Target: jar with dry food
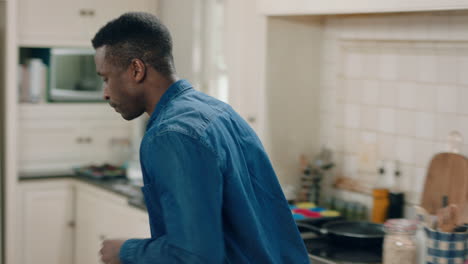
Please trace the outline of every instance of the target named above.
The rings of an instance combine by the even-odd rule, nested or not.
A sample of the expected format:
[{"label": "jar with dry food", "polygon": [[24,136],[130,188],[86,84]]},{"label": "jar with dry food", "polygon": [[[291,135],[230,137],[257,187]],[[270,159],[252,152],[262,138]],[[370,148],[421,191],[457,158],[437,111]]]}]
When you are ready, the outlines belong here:
[{"label": "jar with dry food", "polygon": [[384,227],[386,234],[384,239],[383,258],[383,264],[412,264],[416,263],[417,249],[417,245],[415,236],[417,229],[417,222],[412,220],[404,219],[391,219],[385,222]]}]

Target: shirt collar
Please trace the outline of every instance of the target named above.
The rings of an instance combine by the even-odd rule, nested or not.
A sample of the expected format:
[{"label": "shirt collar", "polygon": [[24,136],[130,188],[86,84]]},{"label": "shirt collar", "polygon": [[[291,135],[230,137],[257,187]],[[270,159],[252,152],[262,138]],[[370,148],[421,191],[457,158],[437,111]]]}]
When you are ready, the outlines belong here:
[{"label": "shirt collar", "polygon": [[192,86],[187,80],[183,79],[181,79],[172,84],[165,92],[160,99],[155,108],[147,124],[146,129],[150,128],[156,119],[160,112],[164,109],[167,104],[183,92],[191,88],[192,88]]}]

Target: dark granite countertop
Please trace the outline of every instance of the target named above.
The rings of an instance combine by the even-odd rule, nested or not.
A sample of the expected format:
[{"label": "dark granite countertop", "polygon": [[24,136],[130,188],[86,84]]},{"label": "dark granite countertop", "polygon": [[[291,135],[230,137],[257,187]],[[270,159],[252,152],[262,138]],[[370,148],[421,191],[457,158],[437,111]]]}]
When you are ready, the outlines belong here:
[{"label": "dark granite countertop", "polygon": [[102,189],[107,190],[127,198],[129,205],[145,211],[146,211],[146,208],[140,186],[134,184],[126,179],[110,179],[102,180],[84,176],[74,175],[58,175],[56,176],[20,176],[19,179],[21,181],[36,181],[40,180],[61,179],[75,179],[92,185]]}]

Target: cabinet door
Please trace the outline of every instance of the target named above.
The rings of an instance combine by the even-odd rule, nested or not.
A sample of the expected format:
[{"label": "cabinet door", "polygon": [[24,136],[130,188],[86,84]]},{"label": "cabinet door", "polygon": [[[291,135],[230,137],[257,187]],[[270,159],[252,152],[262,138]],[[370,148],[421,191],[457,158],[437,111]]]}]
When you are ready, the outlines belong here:
[{"label": "cabinet door", "polygon": [[51,173],[70,173],[73,167],[107,162],[114,163],[114,160],[124,157],[125,149],[117,147],[112,143],[131,138],[131,123],[124,120],[108,106],[103,104],[40,104],[38,105],[20,105],[19,140],[19,170],[22,175],[29,175]]},{"label": "cabinet door", "polygon": [[128,161],[130,153],[130,145],[131,123],[124,120],[118,117],[119,120],[88,120],[80,129],[81,137],[86,138],[85,142],[81,146],[81,156],[80,161],[85,164],[96,164],[109,163],[115,165],[123,165],[124,162]]},{"label": "cabinet door", "polygon": [[335,14],[364,13],[389,12],[429,11],[436,10],[453,10],[457,9],[462,10],[468,8],[468,3],[464,0],[414,0],[410,1],[402,0],[380,0],[376,1],[360,0],[356,0],[352,1],[344,0],[314,1],[306,0],[291,0],[287,1],[281,0],[259,0],[259,9],[261,13],[274,16],[283,15],[314,15]]},{"label": "cabinet door", "polygon": [[44,172],[61,171],[63,172],[70,171],[73,166],[76,166],[76,162],[80,160],[81,144],[78,143],[79,133],[76,122],[69,120],[51,120],[38,119],[34,120],[26,120],[19,124],[19,137],[18,148],[19,146],[20,173],[26,175]]},{"label": "cabinet door", "polygon": [[134,11],[141,11],[153,13],[156,13],[157,5],[157,0],[103,0],[93,1],[87,0],[89,1],[84,1],[81,8],[86,10],[90,10],[92,14],[91,18],[86,20],[87,25],[85,34],[87,39],[92,39],[97,31],[109,21],[118,17],[124,13]]},{"label": "cabinet door", "polygon": [[146,212],[130,207],[124,198],[90,186],[79,185],[77,189],[77,205],[75,259],[75,264],[95,264],[99,263],[99,252],[103,239],[118,239],[141,238],[146,238],[150,237],[149,225]]},{"label": "cabinet door", "polygon": [[142,212],[140,212],[140,209],[133,208],[129,206],[123,206],[116,204],[109,204],[105,208],[105,217],[109,222],[104,231],[106,238],[113,239],[120,239],[143,238],[150,238],[149,223],[147,216]]},{"label": "cabinet door", "polygon": [[56,45],[72,43],[84,38],[82,17],[77,6],[78,1],[70,0],[20,0],[18,8],[19,42],[23,45]]},{"label": "cabinet door", "polygon": [[103,207],[98,198],[87,192],[84,192],[78,189],[76,199],[76,227],[75,250],[75,260],[74,264],[100,264],[99,251],[101,247],[102,239],[101,234],[102,225],[101,210]]},{"label": "cabinet door", "polygon": [[225,9],[226,17],[225,27],[226,47],[226,60],[229,70],[229,89],[230,103],[258,134],[263,139],[265,127],[265,119],[263,111],[265,104],[263,77],[263,61],[265,61],[263,50],[267,47],[265,42],[266,30],[266,18],[258,15],[250,0],[227,0]]},{"label": "cabinet door", "polygon": [[21,203],[20,208],[22,209],[21,218],[22,225],[20,225],[23,229],[21,233],[20,244],[22,251],[21,259],[23,264],[35,264],[39,263],[56,264],[72,263],[73,259],[73,187],[68,184],[54,184],[40,183],[38,184],[22,184],[21,189]]},{"label": "cabinet door", "polygon": [[89,0],[82,1],[64,0],[20,0],[18,8],[19,39],[19,43],[24,46],[91,46],[90,41],[99,28],[106,24],[110,20],[115,18],[125,12],[132,11],[144,11],[154,13],[156,12],[157,0],[99,0],[95,1]]}]

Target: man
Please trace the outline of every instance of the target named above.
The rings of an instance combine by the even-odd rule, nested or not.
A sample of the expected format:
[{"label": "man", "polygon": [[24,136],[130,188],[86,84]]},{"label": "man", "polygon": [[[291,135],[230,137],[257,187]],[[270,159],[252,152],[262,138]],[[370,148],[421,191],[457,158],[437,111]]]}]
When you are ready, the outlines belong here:
[{"label": "man", "polygon": [[177,78],[173,64],[171,35],[167,29],[155,16],[145,13],[127,13],[105,25],[91,41],[96,51],[95,60],[98,74],[104,79],[104,97],[115,110],[126,120],[131,120],[146,112],[150,117],[140,149],[140,156],[144,182],[143,192],[150,219],[151,239],[105,240],[100,252],[102,261],[109,264],[126,263],[164,264],[179,263],[215,264],[220,263],[257,263],[292,263],[296,264],[309,263],[306,251],[268,157],[255,133],[241,117],[228,105],[193,89],[189,82]]}]

